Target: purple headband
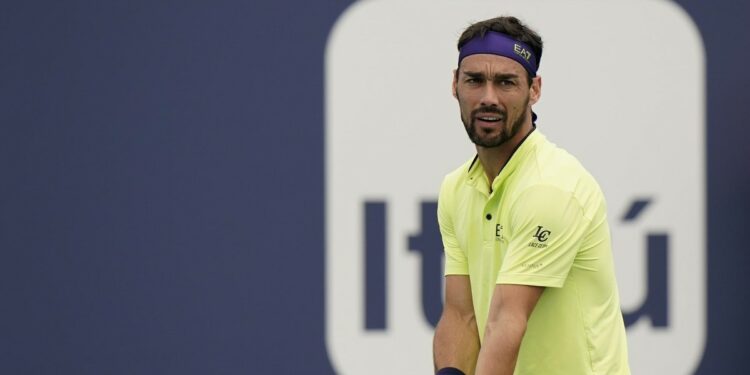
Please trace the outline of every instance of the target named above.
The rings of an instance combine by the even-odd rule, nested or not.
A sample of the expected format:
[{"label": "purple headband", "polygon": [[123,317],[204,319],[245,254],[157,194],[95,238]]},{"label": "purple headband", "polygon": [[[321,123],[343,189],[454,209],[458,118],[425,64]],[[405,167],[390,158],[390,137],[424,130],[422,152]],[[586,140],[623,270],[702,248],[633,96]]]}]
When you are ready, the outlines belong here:
[{"label": "purple headband", "polygon": [[513,59],[522,65],[527,71],[531,77],[535,77],[538,68],[537,63],[537,58],[534,54],[533,50],[526,44],[516,40],[505,34],[493,31],[487,31],[483,37],[478,36],[465,43],[460,49],[458,64],[467,56],[477,54],[492,54],[502,56]]}]

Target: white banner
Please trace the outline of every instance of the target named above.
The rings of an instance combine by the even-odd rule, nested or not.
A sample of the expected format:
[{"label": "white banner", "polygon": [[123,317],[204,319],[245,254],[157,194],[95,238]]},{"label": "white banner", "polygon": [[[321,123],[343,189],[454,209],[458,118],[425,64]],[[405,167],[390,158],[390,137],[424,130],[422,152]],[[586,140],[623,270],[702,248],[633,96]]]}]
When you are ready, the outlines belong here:
[{"label": "white banner", "polygon": [[501,15],[516,15],[543,36],[545,46],[539,72],[543,81],[541,101],[533,108],[539,116],[538,128],[552,141],[574,154],[599,181],[607,198],[623,313],[631,324],[627,327],[632,374],[692,374],[703,356],[706,333],[705,138],[705,59],[701,36],[685,11],[669,1],[492,1],[374,0],[356,2],[340,18],[331,33],[326,53],[326,337],[331,362],[339,374],[432,374],[431,342],[434,295],[423,287],[422,275],[434,275],[435,264],[427,262],[426,235],[436,219],[428,204],[435,202],[442,177],[475,154],[466,135],[450,87],[457,59],[456,40],[465,27],[473,22]]}]

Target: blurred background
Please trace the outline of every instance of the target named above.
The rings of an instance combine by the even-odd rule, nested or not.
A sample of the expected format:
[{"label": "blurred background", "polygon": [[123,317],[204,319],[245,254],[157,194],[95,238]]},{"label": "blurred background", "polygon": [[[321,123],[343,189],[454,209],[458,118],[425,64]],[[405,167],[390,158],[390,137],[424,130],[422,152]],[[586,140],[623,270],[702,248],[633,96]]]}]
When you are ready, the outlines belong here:
[{"label": "blurred background", "polygon": [[[326,49],[332,29],[351,1],[216,1],[210,2],[183,1],[145,2],[32,1],[0,4],[0,362],[1,374],[237,374],[241,373],[326,374],[348,373],[334,367],[326,337],[327,294],[326,227],[326,162],[327,148],[325,108]],[[743,374],[748,313],[746,283],[750,282],[745,228],[750,222],[750,132],[744,123],[750,114],[745,92],[750,88],[748,18],[750,5],[739,1],[674,1],[693,20],[705,48],[706,285],[705,346],[693,372],[699,374]],[[371,213],[377,221],[380,208],[374,203]],[[680,133],[667,141],[680,143]]]}]

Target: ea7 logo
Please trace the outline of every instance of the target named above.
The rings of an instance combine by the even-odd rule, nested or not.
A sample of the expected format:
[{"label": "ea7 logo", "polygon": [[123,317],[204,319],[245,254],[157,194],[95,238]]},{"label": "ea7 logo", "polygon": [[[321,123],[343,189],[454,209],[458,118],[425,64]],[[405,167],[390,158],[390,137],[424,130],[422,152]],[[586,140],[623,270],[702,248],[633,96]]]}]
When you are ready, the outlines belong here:
[{"label": "ea7 logo", "polygon": [[514,52],[528,61],[529,60],[531,56],[531,52],[525,49],[519,45],[518,44],[514,44]]}]

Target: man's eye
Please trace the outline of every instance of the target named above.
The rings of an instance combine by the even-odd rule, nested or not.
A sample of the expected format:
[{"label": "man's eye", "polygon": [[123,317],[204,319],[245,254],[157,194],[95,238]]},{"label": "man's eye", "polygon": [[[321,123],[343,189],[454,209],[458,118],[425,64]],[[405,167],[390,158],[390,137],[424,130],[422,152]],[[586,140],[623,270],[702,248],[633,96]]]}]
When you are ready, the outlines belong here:
[{"label": "man's eye", "polygon": [[465,82],[470,84],[474,84],[481,83],[481,79],[477,78],[467,78]]},{"label": "man's eye", "polygon": [[500,80],[499,83],[502,86],[510,86],[515,85],[515,82],[512,80]]}]

